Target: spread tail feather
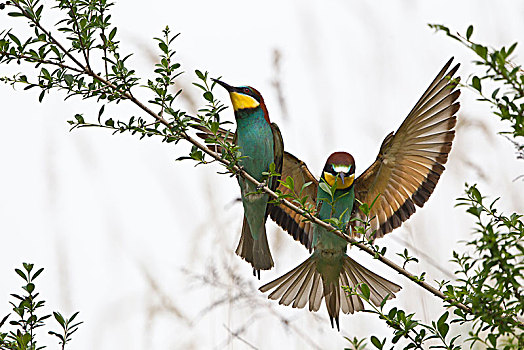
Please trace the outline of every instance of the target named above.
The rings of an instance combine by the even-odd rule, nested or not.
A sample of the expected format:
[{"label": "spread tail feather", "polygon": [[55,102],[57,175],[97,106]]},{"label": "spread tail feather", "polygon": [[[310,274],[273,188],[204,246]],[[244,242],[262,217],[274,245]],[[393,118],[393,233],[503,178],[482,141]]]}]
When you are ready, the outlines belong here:
[{"label": "spread tail feather", "polygon": [[244,217],[241,235],[239,243],[236,250],[236,254],[248,262],[253,266],[253,250],[254,240],[251,234],[247,220],[245,216]]},{"label": "spread tail feather", "polygon": [[259,270],[268,270],[272,268],[274,264],[269,247],[265,230],[265,226],[261,231],[257,240],[254,239],[250,231],[248,221],[244,215],[244,218],[240,240],[235,253],[241,257],[252,265],[255,274],[257,271],[260,279]]},{"label": "spread tail feather", "polygon": [[360,297],[346,294],[341,286],[357,287],[361,283],[367,284],[370,290],[370,299],[377,307],[387,295],[389,299],[395,298],[394,293],[400,290],[399,286],[381,277],[362,266],[344,254],[338,278],[334,281],[326,281],[317,268],[318,257],[314,254],[297,267],[281,277],[261,287],[260,291],[265,292],[274,289],[268,298],[278,300],[280,304],[289,305],[293,302],[292,307],[297,308],[302,308],[309,304],[309,311],[318,311],[323,297],[333,326],[334,319],[339,330],[339,312],[348,313],[364,310],[364,305]]}]

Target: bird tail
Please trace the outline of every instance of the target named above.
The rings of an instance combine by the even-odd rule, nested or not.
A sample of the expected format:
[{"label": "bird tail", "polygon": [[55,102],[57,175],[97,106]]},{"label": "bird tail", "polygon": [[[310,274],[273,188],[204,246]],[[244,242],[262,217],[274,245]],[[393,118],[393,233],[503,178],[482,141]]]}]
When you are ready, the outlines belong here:
[{"label": "bird tail", "polygon": [[[401,287],[375,274],[344,254],[341,261],[331,264],[321,264],[325,266],[318,266],[319,256],[314,253],[313,255],[297,267],[281,277],[261,287],[259,291],[266,292],[273,289],[275,290],[267,297],[274,300],[280,299],[279,304],[290,305],[295,308],[302,308],[309,304],[309,311],[318,311],[324,297],[332,327],[334,319],[339,330],[339,312],[348,313],[364,310],[363,301],[357,295],[349,295],[341,288],[345,285],[354,289],[363,282],[370,288],[370,301],[378,307],[386,296],[390,299],[395,298],[394,293],[399,291]],[[330,278],[326,275],[329,271],[338,273],[338,277]]]},{"label": "bird tail", "polygon": [[268,270],[272,268],[274,264],[269,247],[265,229],[263,225],[261,231],[256,240],[253,237],[250,230],[248,222],[244,215],[244,218],[240,240],[235,253],[241,257],[252,265],[254,275],[258,273],[259,280],[260,278],[260,270]]}]

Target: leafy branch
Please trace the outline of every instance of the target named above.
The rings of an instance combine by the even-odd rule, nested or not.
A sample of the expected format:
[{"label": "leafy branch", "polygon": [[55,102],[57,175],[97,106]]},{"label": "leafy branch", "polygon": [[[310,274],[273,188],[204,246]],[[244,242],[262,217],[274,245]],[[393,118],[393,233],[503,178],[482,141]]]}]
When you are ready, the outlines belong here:
[{"label": "leafy branch", "polygon": [[[24,281],[22,288],[25,294],[11,294],[18,302],[10,302],[14,312],[18,316],[18,320],[13,320],[8,323],[16,328],[4,334],[1,329],[10,316],[9,314],[3,318],[0,322],[0,350],[36,350],[43,349],[45,346],[37,346],[36,335],[37,328],[43,327],[46,321],[51,315],[38,316],[38,312],[44,307],[45,301],[39,299],[39,295],[36,291],[35,279],[45,270],[42,268],[34,271],[34,264],[23,263],[23,269],[15,269],[15,271]],[[70,341],[72,335],[77,329],[82,322],[78,322],[72,325],[72,322],[78,314],[78,311],[69,319],[64,319],[60,313],[54,312],[54,316],[63,330],[63,335],[52,331],[48,333],[56,336],[61,340],[62,350],[64,350],[66,343]]]},{"label": "leafy branch", "polygon": [[[333,226],[316,218],[310,208],[303,208],[303,197],[291,202],[281,195],[270,190],[264,183],[260,183],[238,165],[240,154],[235,145],[227,141],[227,136],[222,142],[217,132],[221,122],[218,114],[226,108],[212,95],[213,83],[208,83],[208,74],[197,71],[197,76],[203,82],[196,85],[203,90],[203,96],[208,104],[197,117],[191,117],[185,112],[173,107],[180,90],[173,94],[169,91],[175,87],[180,65],[174,61],[174,52],[171,47],[176,35],[171,37],[169,27],[164,30],[164,37],[155,39],[161,51],[160,62],[155,67],[156,78],[141,86],[134,70],[128,68],[128,60],[132,55],[120,55],[116,28],[111,26],[107,13],[112,3],[96,0],[58,0],[55,8],[63,16],[58,31],[66,34],[65,45],[50,31],[42,26],[41,19],[44,7],[41,0],[11,0],[6,5],[12,11],[7,14],[12,17],[27,19],[35,34],[22,41],[11,31],[0,32],[0,63],[7,64],[23,60],[34,65],[39,72],[34,79],[20,73],[11,78],[0,78],[5,83],[25,85],[26,89],[37,88],[41,89],[39,100],[52,90],[66,90],[67,98],[78,96],[84,99],[95,98],[100,102],[131,102],[153,120],[148,122],[142,117],[131,117],[128,122],[114,119],[101,120],[106,105],[100,108],[97,122],[86,121],[83,115],[77,113],[70,123],[73,129],[83,127],[100,127],[110,129],[114,132],[130,132],[141,137],[160,136],[164,142],[178,142],[183,140],[192,145],[191,158],[197,160],[197,164],[215,162],[225,167],[227,173],[244,177],[281,204],[302,215],[305,219],[324,227],[416,283],[438,297],[468,313],[472,310],[467,306],[450,298],[423,280],[423,276],[416,276],[384,257],[384,250],[364,242],[360,242]],[[214,141],[220,143],[220,148],[210,149],[188,134],[188,128],[194,124],[214,132]],[[153,93],[153,98],[148,101],[151,107],[134,97],[133,90],[143,86]],[[96,67],[96,56],[103,65]],[[211,157],[211,161],[206,161],[205,156]],[[99,69],[106,73],[99,73]]]},{"label": "leafy branch", "polygon": [[[434,321],[430,324],[426,324],[421,321],[414,318],[415,314],[408,314],[404,311],[395,307],[386,311],[384,308],[389,295],[385,297],[379,306],[375,306],[370,299],[370,288],[363,283],[354,288],[348,287],[343,287],[345,291],[348,295],[356,295],[366,302],[372,308],[368,312],[376,315],[381,319],[385,321],[387,325],[393,329],[393,337],[391,340],[392,344],[397,344],[400,339],[404,338],[408,340],[408,344],[403,349],[419,349],[423,350],[429,348],[426,344],[432,340],[437,340],[439,345],[428,346],[431,348],[436,348],[452,350],[458,350],[462,348],[455,343],[460,336],[456,336],[448,340],[446,338],[449,331],[449,324],[446,322],[449,316],[449,311],[445,311],[439,318],[437,322]],[[385,349],[387,339],[380,340],[374,335],[369,338],[374,347],[378,349]]]},{"label": "leafy branch", "polygon": [[[494,109],[493,113],[502,120],[510,123],[512,131],[501,132],[501,134],[510,134],[515,140],[510,140],[515,146],[519,158],[524,160],[524,144],[517,142],[517,139],[524,137],[524,71],[521,65],[516,64],[512,61],[511,56],[514,52],[517,46],[516,42],[508,47],[494,48],[475,42],[471,39],[474,29],[472,25],[468,26],[465,37],[458,33],[453,33],[448,27],[438,24],[429,24],[429,26],[437,31],[444,32],[447,36],[452,38],[471,50],[477,55],[478,59],[473,62],[480,67],[484,68],[485,72],[481,75],[473,75],[468,83],[462,85],[469,88],[474,91],[480,96],[478,100],[489,103]],[[495,87],[488,92],[482,82],[487,80],[491,83],[495,83]]]},{"label": "leafy branch", "polygon": [[[508,216],[499,213],[495,206],[497,199],[486,205],[485,199],[475,185],[466,185],[466,196],[458,199],[458,206],[465,206],[468,213],[475,216],[477,223],[476,236],[465,244],[473,247],[472,252],[461,253],[453,252],[453,262],[459,266],[455,273],[458,277],[457,281],[439,283],[445,295],[449,298],[463,303],[471,307],[471,313],[466,313],[461,309],[454,310],[452,319],[448,320],[450,315],[449,311],[444,312],[439,319],[428,324],[414,318],[415,314],[410,314],[397,308],[386,311],[384,307],[387,297],[378,308],[369,299],[370,294],[368,285],[362,284],[355,288],[344,288],[348,294],[360,296],[371,308],[370,312],[375,314],[393,329],[392,343],[396,345],[401,338],[408,338],[408,345],[403,349],[427,349],[426,343],[431,340],[440,344],[428,347],[454,350],[460,349],[468,342],[471,348],[475,343],[480,343],[490,350],[505,349],[503,350],[522,349],[524,345],[524,324],[521,318],[524,306],[524,295],[522,285],[524,266],[524,223],[521,215],[514,213]],[[447,340],[447,334],[453,324],[470,325],[469,337],[459,344],[459,335]],[[385,349],[386,339],[380,340],[373,335],[370,342],[378,349]],[[411,257],[404,251],[406,261]]]}]

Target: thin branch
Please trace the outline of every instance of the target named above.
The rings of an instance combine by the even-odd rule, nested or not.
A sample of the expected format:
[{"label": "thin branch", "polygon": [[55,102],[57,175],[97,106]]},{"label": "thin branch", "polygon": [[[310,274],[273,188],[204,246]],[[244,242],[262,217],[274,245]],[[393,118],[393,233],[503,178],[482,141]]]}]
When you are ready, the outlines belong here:
[{"label": "thin branch", "polygon": [[230,334],[232,336],[235,338],[236,338],[241,341],[252,349],[257,350],[259,349],[253,345],[246,340],[242,338],[239,334],[239,332],[235,332],[233,331],[224,324],[223,326]]},{"label": "thin branch", "polygon": [[82,72],[86,73],[87,71],[86,67],[82,65],[80,61],[79,61],[72,55],[70,51],[66,50],[51,34],[51,33],[46,30],[41,26],[40,22],[33,19],[31,15],[26,12],[18,3],[12,1],[11,5],[17,7],[26,18],[30,19],[32,23],[44,33],[47,37],[53,41],[53,43],[59,47],[61,51],[65,53],[67,57],[69,57],[74,63],[80,67]]},{"label": "thin branch", "polygon": [[71,9],[72,17],[74,21],[74,25],[76,28],[75,32],[78,37],[79,43],[81,47],[81,51],[84,57],[86,64],[87,68],[90,69],[89,58],[89,52],[87,48],[85,46],[81,35],[80,28],[77,18],[76,9],[77,8],[73,6],[70,1],[67,1],[67,3],[70,9]]},{"label": "thin branch", "polygon": [[57,62],[50,60],[46,60],[24,55],[18,55],[5,51],[0,51],[0,57],[3,56],[8,56],[20,59],[24,59],[28,62],[36,63],[34,62],[45,64],[53,65],[62,68],[74,71],[80,73],[85,73],[85,71],[62,63],[61,62]]},{"label": "thin branch", "polygon": [[[107,50],[107,45],[108,39],[105,34],[105,24],[101,29],[101,35],[103,40],[104,62],[105,72],[105,76],[107,79],[109,74],[108,71]],[[102,4],[100,4],[100,14],[102,23],[104,23],[104,8]]]}]

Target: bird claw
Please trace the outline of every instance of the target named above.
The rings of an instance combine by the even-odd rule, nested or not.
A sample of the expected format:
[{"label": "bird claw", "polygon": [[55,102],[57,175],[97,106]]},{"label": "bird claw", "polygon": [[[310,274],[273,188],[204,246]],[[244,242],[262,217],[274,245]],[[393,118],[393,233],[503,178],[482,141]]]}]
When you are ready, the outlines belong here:
[{"label": "bird claw", "polygon": [[257,190],[262,190],[267,184],[265,179],[264,181],[263,181],[257,186]]}]

